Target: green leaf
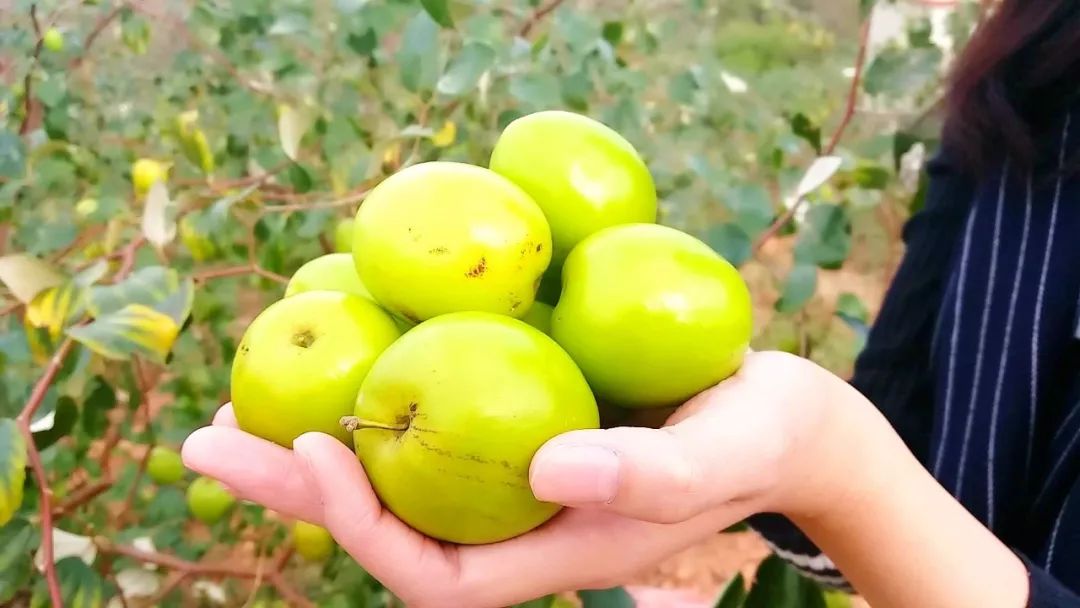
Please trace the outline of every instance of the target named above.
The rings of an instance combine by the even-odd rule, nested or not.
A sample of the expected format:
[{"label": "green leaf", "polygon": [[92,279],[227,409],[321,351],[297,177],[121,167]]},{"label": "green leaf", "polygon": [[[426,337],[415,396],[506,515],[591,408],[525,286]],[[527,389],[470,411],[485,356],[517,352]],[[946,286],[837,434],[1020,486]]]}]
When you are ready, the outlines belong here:
[{"label": "green leaf", "polygon": [[115,360],[127,360],[136,355],[142,355],[158,363],[164,364],[180,331],[181,326],[169,315],[142,304],[128,304],[119,311],[97,318],[89,324],[68,329],[68,334],[74,339],[104,357]]},{"label": "green leaf", "polygon": [[890,172],[885,168],[879,165],[868,163],[863,163],[851,172],[851,180],[858,186],[865,189],[880,190],[885,189],[891,180],[892,176]]},{"label": "green leaf", "polygon": [[873,9],[877,2],[877,0],[859,0],[859,5],[860,17],[865,20],[871,13]]},{"label": "green leaf", "polygon": [[860,322],[865,324],[868,320],[869,314],[865,305],[861,302],[857,296],[851,293],[846,292],[841,294],[838,298],[836,306],[836,313],[839,317]]},{"label": "green leaf", "polygon": [[866,92],[872,95],[906,96],[918,93],[936,79],[943,59],[941,50],[936,47],[907,49],[889,47],[878,54],[867,68],[863,85]]},{"label": "green leaf", "polygon": [[70,433],[78,417],[78,409],[74,400],[67,396],[61,396],[57,401],[54,411],[51,413],[52,419],[51,427],[33,434],[35,446],[40,451],[49,447]]},{"label": "green leaf", "polygon": [[792,313],[801,309],[814,294],[817,287],[817,270],[813,265],[805,264],[796,264],[789,273],[782,290],[782,294],[775,306],[777,311],[784,313]]},{"label": "green leaf", "polygon": [[517,99],[528,106],[535,109],[549,109],[557,107],[560,102],[560,83],[554,75],[545,73],[528,74],[517,77],[512,80],[510,86],[510,93]]},{"label": "green leaf", "polygon": [[22,503],[27,459],[26,444],[15,420],[3,417],[0,421],[0,525],[5,525],[10,521]]},{"label": "green leaf", "polygon": [[351,50],[359,55],[366,56],[370,56],[377,47],[378,41],[378,37],[374,30],[369,28],[361,34],[350,33],[347,38],[347,44]]},{"label": "green leaf", "polygon": [[747,594],[745,581],[741,573],[739,573],[727,583],[714,604],[714,608],[742,608],[744,602]]},{"label": "green leaf", "polygon": [[26,153],[25,146],[22,140],[16,133],[3,129],[0,133],[0,177],[15,179],[22,176],[25,170],[26,160]]},{"label": "green leaf", "polygon": [[821,131],[820,127],[812,123],[806,115],[802,113],[797,113],[790,121],[793,133],[805,140],[812,146],[816,153],[820,155],[822,151],[821,138]]},{"label": "green leaf", "polygon": [[447,71],[439,80],[437,84],[438,93],[452,97],[456,97],[472,91],[483,74],[493,65],[495,58],[495,52],[489,45],[479,42],[470,42],[465,45],[451,63]]},{"label": "green leaf", "polygon": [[[72,556],[59,560],[56,564],[56,571],[60,582],[61,592],[65,606],[72,608],[100,608],[104,606],[107,594],[105,582],[97,572],[78,557]],[[48,591],[43,576],[35,587],[31,604],[31,608],[44,608],[50,605]]]},{"label": "green leaf", "polygon": [[25,588],[32,574],[33,554],[40,541],[40,535],[35,527],[23,518],[15,518],[0,528],[0,602],[9,602],[20,589]]},{"label": "green leaf", "polygon": [[768,192],[763,186],[753,183],[744,183],[731,190],[725,198],[728,207],[736,216],[736,222],[743,231],[750,237],[755,237],[772,224],[774,213],[772,201]]},{"label": "green leaf", "polygon": [[825,608],[824,600],[821,589],[813,582],[801,576],[783,560],[775,555],[769,555],[759,566],[755,575],[755,581],[745,601],[744,608]]},{"label": "green leaf", "polygon": [[434,21],[445,28],[452,28],[454,24],[450,13],[448,0],[421,0],[421,4]]},{"label": "green leaf", "polygon": [[822,204],[811,208],[807,215],[795,248],[795,257],[799,262],[814,264],[827,269],[834,269],[839,267],[847,257],[851,244],[851,222],[845,210],[838,205]]},{"label": "green leaf", "polygon": [[180,331],[190,314],[194,297],[194,284],[190,277],[181,279],[175,270],[154,266],[141,269],[119,285],[95,287],[91,292],[90,308],[96,320],[89,324],[68,329],[69,335],[95,352],[109,359],[126,360],[137,353],[158,362],[164,363]]},{"label": "green leaf", "polygon": [[551,595],[526,602],[515,604],[512,608],[550,608],[553,606],[556,596]]},{"label": "green leaf", "polygon": [[582,608],[634,608],[635,604],[633,599],[626,590],[621,587],[602,590],[587,590],[579,591],[577,594],[582,603]]},{"label": "green leaf", "polygon": [[868,322],[869,314],[864,304],[852,293],[842,293],[837,300],[835,315],[851,328],[855,333],[858,340],[857,348],[861,350],[868,337],[869,331]]},{"label": "green leaf", "polygon": [[139,269],[122,282],[115,285],[93,287],[89,299],[89,311],[96,317],[116,312],[131,304],[140,304],[167,312],[179,326],[187,318],[194,292],[190,279],[182,279],[176,270],[160,266],[150,266]]},{"label": "green leaf", "polygon": [[49,264],[39,258],[25,254],[13,254],[0,257],[0,280],[23,304],[28,304],[40,293],[45,289],[59,285],[63,282],[64,277]]},{"label": "green leaf", "polygon": [[711,227],[706,234],[704,239],[709,246],[733,265],[740,266],[751,257],[752,249],[752,243],[750,237],[737,224],[726,223]]},{"label": "green leaf", "polygon": [[425,93],[431,90],[437,83],[440,59],[438,34],[439,26],[426,11],[419,13],[410,20],[403,34],[400,48],[397,54],[397,59],[400,70],[402,84],[410,91],[418,93]]},{"label": "green leaf", "polygon": [[81,426],[86,435],[92,437],[98,437],[106,430],[108,421],[107,414],[116,404],[115,392],[105,379],[100,376],[95,376],[92,380],[92,387],[82,405],[82,413]]}]

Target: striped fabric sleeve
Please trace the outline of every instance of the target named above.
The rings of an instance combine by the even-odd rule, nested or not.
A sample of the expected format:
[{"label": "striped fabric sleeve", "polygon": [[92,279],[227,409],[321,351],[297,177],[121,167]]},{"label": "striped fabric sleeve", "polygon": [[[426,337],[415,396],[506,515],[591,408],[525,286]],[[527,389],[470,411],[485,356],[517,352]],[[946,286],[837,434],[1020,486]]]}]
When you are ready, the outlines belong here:
[{"label": "striped fabric sleeve", "polygon": [[1080,608],[1080,596],[1072,591],[1047,571],[1037,565],[1024,554],[1017,552],[1018,556],[1027,568],[1029,575],[1029,598],[1026,608]]},{"label": "striped fabric sleeve", "polygon": [[[928,456],[932,421],[933,381],[930,371],[930,348],[936,331],[937,311],[948,284],[952,252],[960,234],[974,193],[974,186],[953,168],[946,151],[940,151],[927,165],[929,186],[924,207],[908,221],[903,233],[906,251],[869,334],[865,347],[857,359],[851,384],[879,408],[908,446],[925,465]],[[778,514],[761,514],[750,518],[747,524],[762,536],[774,552],[802,574],[829,587],[849,590],[848,584],[832,562],[790,521]]]}]

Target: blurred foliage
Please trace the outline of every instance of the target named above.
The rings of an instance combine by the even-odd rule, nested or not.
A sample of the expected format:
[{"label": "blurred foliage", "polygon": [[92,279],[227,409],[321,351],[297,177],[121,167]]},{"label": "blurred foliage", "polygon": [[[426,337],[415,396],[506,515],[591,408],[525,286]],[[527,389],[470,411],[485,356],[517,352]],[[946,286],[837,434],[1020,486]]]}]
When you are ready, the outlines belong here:
[{"label": "blurred foliage", "polygon": [[[0,603],[48,604],[44,580],[30,563],[41,543],[39,489],[25,468],[28,448],[40,449],[56,517],[57,568],[66,602],[74,606],[116,605],[122,588],[128,605],[275,605],[281,589],[267,583],[253,591],[250,576],[171,579],[167,568],[144,569],[146,554],[219,564],[258,563],[285,548],[289,522],[247,503],[211,527],[193,522],[184,501],[185,481],[160,488],[145,478],[143,454],[153,445],[176,447],[228,397],[229,366],[240,333],[255,312],[282,295],[282,281],[304,262],[333,248],[336,222],[351,217],[369,187],[405,165],[438,158],[484,164],[500,128],[523,113],[556,107],[588,114],[619,130],[639,148],[653,172],[662,201],[661,222],[698,235],[742,268],[759,305],[757,347],[791,350],[843,371],[861,345],[878,290],[895,264],[901,223],[920,202],[919,161],[934,147],[937,128],[933,107],[948,56],[927,17],[915,13],[900,37],[871,49],[854,120],[830,159],[818,159],[843,116],[859,44],[858,21],[873,3],[866,0],[839,11],[834,3],[770,0],[326,0],[8,0],[0,16],[0,291],[0,529]],[[288,584],[323,606],[388,606],[392,598],[341,551],[323,564],[285,562]],[[824,606],[822,594],[776,561],[766,561],[754,591],[734,580],[718,605]],[[15,421],[52,354],[68,340],[76,341],[29,421],[34,446],[27,445]],[[133,164],[142,157],[160,162],[166,179],[144,189],[133,186]],[[962,44],[976,10],[966,5],[949,18],[946,31]],[[580,595],[589,606],[625,606],[630,600],[620,589]],[[765,243],[761,237],[796,203],[799,211]],[[830,26],[816,10],[829,5]]]}]

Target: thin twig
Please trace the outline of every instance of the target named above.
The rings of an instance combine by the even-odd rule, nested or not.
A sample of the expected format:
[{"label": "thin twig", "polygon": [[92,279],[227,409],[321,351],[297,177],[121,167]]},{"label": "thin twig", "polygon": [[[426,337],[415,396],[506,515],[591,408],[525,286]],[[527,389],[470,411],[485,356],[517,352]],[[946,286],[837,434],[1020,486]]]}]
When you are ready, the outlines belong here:
[{"label": "thin twig", "polygon": [[26,403],[17,418],[17,423],[25,439],[28,459],[39,489],[39,509],[43,533],[41,543],[45,574],[53,607],[62,608],[62,597],[54,560],[53,525],[51,491],[40,454],[35,445],[30,427],[33,417],[42,404],[47,391],[54,381],[74,345],[72,338],[67,338],[61,344],[52,357],[41,377],[35,385]]},{"label": "thin twig", "polygon": [[557,9],[566,0],[550,0],[547,4],[538,7],[528,20],[521,26],[518,33],[520,37],[527,37],[535,26],[548,15]]},{"label": "thin twig", "polygon": [[74,493],[63,503],[52,508],[53,517],[59,519],[71,513],[80,507],[107,491],[112,487],[113,483],[112,479],[106,479],[85,486],[78,491]]},{"label": "thin twig", "polygon": [[34,99],[33,90],[33,74],[39,63],[41,53],[44,43],[44,38],[37,14],[37,4],[32,2],[29,13],[36,36],[36,40],[31,58],[31,62],[24,80],[24,116],[19,131],[20,136],[29,132],[30,126],[33,116],[33,103]]},{"label": "thin twig", "polygon": [[127,6],[127,2],[119,2],[116,6],[98,20],[86,38],[83,45],[82,54],[72,60],[71,65],[74,68],[78,67],[86,58],[89,54],[90,48],[110,23],[116,19]]},{"label": "thin twig", "polygon": [[365,189],[361,191],[336,200],[312,203],[298,203],[282,205],[269,205],[262,208],[262,213],[275,213],[305,211],[319,209],[328,209],[346,206],[363,201],[369,193],[370,189]]},{"label": "thin twig", "polygon": [[[857,105],[869,44],[872,20],[872,16],[868,16],[863,23],[860,39],[860,44],[856,60],[854,73],[848,94],[845,110],[840,123],[821,155],[826,156],[832,155],[853,119],[856,113]],[[766,230],[756,241],[753,248],[755,253],[761,250],[767,242],[775,236],[797,213],[806,198],[800,198],[793,203],[791,207]]]},{"label": "thin twig", "polygon": [[102,553],[128,557],[144,563],[149,563],[168,568],[181,576],[167,583],[170,592],[186,576],[226,577],[258,581],[263,576],[292,607],[313,608],[315,605],[294,589],[287,581],[281,571],[292,551],[283,552],[275,561],[274,568],[266,574],[260,561],[254,569],[231,562],[193,562],[172,555],[139,549],[132,546],[114,544],[106,538],[95,538],[94,543]]}]

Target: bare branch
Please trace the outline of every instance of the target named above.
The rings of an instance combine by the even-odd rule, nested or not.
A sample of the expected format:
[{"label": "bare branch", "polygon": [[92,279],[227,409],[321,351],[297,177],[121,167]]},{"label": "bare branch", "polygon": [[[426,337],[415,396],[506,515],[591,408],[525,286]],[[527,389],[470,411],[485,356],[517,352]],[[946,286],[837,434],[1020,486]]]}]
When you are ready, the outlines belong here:
[{"label": "bare branch", "polygon": [[526,37],[530,34],[534,27],[548,15],[557,9],[566,0],[550,0],[547,4],[538,7],[528,20],[520,28],[518,34],[522,37]]},{"label": "bare branch", "polygon": [[54,560],[54,545],[52,536],[53,524],[51,493],[46,472],[43,465],[40,454],[35,445],[30,425],[34,415],[40,407],[49,388],[54,381],[75,343],[67,337],[54,354],[42,375],[32,390],[29,398],[17,418],[17,423],[25,439],[28,459],[39,490],[39,509],[43,533],[41,542],[45,574],[52,604],[58,608],[63,608],[62,597]]},{"label": "bare branch", "polygon": [[[840,123],[822,154],[826,156],[833,154],[855,115],[870,39],[872,17],[868,15],[862,26],[860,44],[855,65],[855,71],[848,94],[845,110]],[[761,250],[767,242],[771,239],[793,218],[804,203],[805,198],[800,198],[758,238],[753,247],[755,253]]]}]

